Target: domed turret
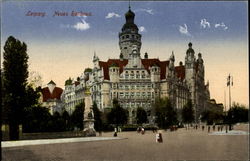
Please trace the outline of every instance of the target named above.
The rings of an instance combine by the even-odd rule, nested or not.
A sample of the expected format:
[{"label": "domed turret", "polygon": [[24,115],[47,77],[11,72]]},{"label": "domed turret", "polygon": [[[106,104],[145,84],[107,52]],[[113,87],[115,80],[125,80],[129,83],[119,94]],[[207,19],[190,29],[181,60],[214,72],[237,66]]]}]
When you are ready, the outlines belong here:
[{"label": "domed turret", "polygon": [[132,51],[132,47],[133,45],[137,45],[140,52],[141,44],[141,36],[138,32],[139,30],[137,26],[134,22],[135,14],[133,11],[132,12],[129,6],[129,10],[125,13],[125,17],[126,21],[122,28],[122,32],[120,33],[119,34],[119,44],[121,52],[122,53],[124,57],[122,58],[127,59],[129,58],[129,55]]}]

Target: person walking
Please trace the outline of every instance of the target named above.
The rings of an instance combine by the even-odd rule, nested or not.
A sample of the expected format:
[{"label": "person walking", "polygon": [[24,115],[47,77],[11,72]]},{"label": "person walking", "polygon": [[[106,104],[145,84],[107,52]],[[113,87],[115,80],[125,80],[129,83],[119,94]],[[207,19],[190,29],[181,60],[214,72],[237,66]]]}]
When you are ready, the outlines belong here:
[{"label": "person walking", "polygon": [[210,126],[208,126],[208,133],[210,133]]},{"label": "person walking", "polygon": [[202,131],[204,131],[204,127],[205,128],[203,124],[202,126]]},{"label": "person walking", "polygon": [[156,142],[158,143],[162,143],[163,141],[162,134],[160,132],[156,134]]}]

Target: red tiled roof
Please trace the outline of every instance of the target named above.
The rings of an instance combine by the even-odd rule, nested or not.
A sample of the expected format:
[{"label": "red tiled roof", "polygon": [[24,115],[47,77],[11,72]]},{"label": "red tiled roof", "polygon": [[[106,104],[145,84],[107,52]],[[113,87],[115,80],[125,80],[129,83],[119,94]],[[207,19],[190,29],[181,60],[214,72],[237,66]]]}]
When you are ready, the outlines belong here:
[{"label": "red tiled roof", "polygon": [[64,90],[58,87],[55,87],[52,93],[52,95],[50,92],[48,87],[46,87],[42,89],[42,92],[43,102],[45,102],[50,99],[56,99],[60,100],[61,95],[63,91]]},{"label": "red tiled roof", "polygon": [[185,78],[185,66],[181,65],[183,66],[176,66],[175,68],[175,72],[178,78],[179,78],[183,81]]},{"label": "red tiled roof", "polygon": [[[104,79],[109,80],[109,66],[113,64],[116,64],[119,68],[119,73],[122,73],[124,69],[124,66],[126,66],[129,60],[125,59],[121,61],[120,59],[109,59],[107,62],[99,61],[99,65],[102,69],[103,67],[104,75]],[[155,65],[159,66],[161,71],[160,73],[160,77],[161,79],[165,79],[166,77],[166,69],[169,64],[169,61],[161,61],[158,59],[142,59],[142,63],[146,70],[150,73],[150,71],[149,67]]]},{"label": "red tiled roof", "polygon": [[158,59],[142,59],[142,63],[146,70],[150,73],[149,67],[150,67],[154,65],[156,65],[160,67],[160,79],[165,79],[166,77],[166,69],[169,64],[169,61],[161,61]]},{"label": "red tiled roof", "polygon": [[78,81],[74,82],[75,86],[79,85],[80,83],[81,82]]},{"label": "red tiled roof", "polygon": [[123,71],[124,66],[126,66],[128,62],[129,61],[125,59],[121,61],[120,59],[109,59],[107,62],[99,61],[99,65],[102,69],[103,67],[104,75],[104,79],[108,80],[110,79],[109,76],[109,66],[113,64],[115,64],[119,66],[119,73],[122,73]]}]

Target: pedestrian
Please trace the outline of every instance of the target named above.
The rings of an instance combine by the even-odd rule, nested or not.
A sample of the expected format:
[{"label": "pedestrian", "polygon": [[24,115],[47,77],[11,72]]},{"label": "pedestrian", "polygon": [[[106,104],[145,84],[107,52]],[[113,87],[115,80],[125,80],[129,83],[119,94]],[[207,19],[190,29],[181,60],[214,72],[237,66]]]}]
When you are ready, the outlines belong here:
[{"label": "pedestrian", "polygon": [[220,126],[218,126],[218,131],[220,131]]},{"label": "pedestrian", "polygon": [[158,143],[162,143],[163,142],[162,135],[160,132],[156,134],[156,142]]},{"label": "pedestrian", "polygon": [[196,131],[198,127],[197,123],[195,127],[196,129]]},{"label": "pedestrian", "polygon": [[210,126],[208,126],[208,134],[210,131]]},{"label": "pedestrian", "polygon": [[223,124],[221,127],[221,131],[223,131]]},{"label": "pedestrian", "polygon": [[215,123],[213,126],[213,131],[215,131]]},{"label": "pedestrian", "polygon": [[145,129],[143,127],[141,130],[141,131],[142,136],[145,132]]},{"label": "pedestrian", "polygon": [[114,135],[112,136],[117,137],[117,132],[114,132]]},{"label": "pedestrian", "polygon": [[203,124],[202,126],[202,131],[204,131],[204,127],[205,128]]}]

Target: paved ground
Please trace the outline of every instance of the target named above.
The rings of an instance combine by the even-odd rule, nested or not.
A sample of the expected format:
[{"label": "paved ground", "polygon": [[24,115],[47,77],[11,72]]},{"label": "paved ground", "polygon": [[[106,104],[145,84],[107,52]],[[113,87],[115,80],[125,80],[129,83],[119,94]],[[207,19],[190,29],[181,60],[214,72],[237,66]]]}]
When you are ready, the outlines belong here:
[{"label": "paved ground", "polygon": [[[31,160],[38,161],[48,160],[49,161],[57,161],[61,160],[70,161],[97,161],[101,160],[105,161],[116,160],[124,161],[131,160],[151,161],[164,160],[249,160],[249,136],[248,124],[235,126],[233,134],[228,133],[224,135],[216,135],[213,130],[208,134],[206,128],[204,132],[200,129],[196,130],[192,129],[187,130],[181,129],[175,132],[163,132],[163,143],[155,143],[155,134],[151,131],[146,131],[145,135],[138,134],[135,132],[126,132],[118,133],[119,138],[126,138],[128,139],[114,140],[92,141],[50,144],[26,146],[2,148],[3,160],[19,161],[23,160],[27,161]],[[103,133],[102,137],[111,137],[113,133]]]}]

